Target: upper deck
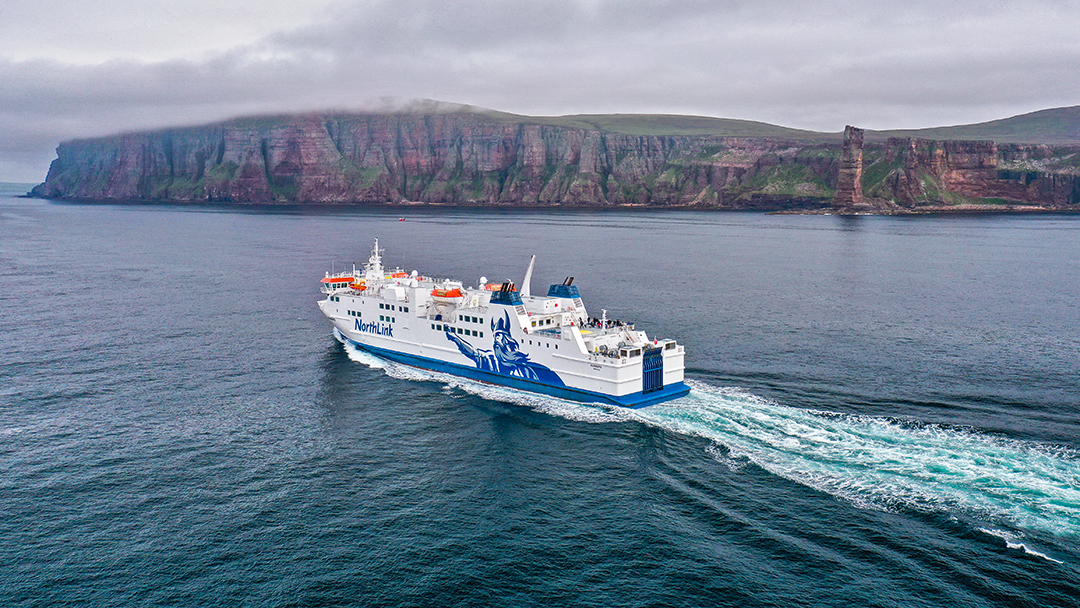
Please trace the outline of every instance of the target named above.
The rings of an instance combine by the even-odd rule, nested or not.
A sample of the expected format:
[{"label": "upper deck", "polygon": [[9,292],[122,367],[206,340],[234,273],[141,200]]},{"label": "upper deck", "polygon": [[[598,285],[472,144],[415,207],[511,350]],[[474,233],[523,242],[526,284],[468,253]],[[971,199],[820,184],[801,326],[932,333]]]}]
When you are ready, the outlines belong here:
[{"label": "upper deck", "polygon": [[561,284],[551,285],[546,296],[532,295],[527,284],[532,270],[531,263],[521,292],[513,283],[490,283],[482,276],[478,286],[465,286],[461,281],[434,278],[396,268],[387,270],[383,265],[377,241],[364,270],[330,274],[323,278],[321,291],[331,298],[350,295],[403,305],[410,315],[428,320],[453,322],[463,317],[469,319],[487,316],[493,307],[508,307],[511,320],[523,334],[574,343],[578,347],[566,350],[597,361],[615,361],[637,359],[649,351],[657,349],[683,351],[674,340],[649,339],[645,332],[636,330],[633,323],[608,320],[604,310],[600,317],[590,316],[571,276]]}]

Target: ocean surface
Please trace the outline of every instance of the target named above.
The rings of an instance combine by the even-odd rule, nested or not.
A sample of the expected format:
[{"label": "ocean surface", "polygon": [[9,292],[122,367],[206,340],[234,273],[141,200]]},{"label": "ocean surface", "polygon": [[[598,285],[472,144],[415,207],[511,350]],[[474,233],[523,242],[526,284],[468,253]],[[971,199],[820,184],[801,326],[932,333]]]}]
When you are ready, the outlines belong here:
[{"label": "ocean surface", "polygon": [[[525,212],[440,209],[272,209],[70,204],[15,198],[23,189],[8,186],[0,201],[0,606],[882,606],[1080,606],[1080,216],[807,217],[695,212]],[[588,307],[686,345],[690,396],[659,406],[633,410],[572,403],[403,367],[349,351],[334,339],[315,305],[323,272],[363,262],[377,236],[390,264],[436,276],[521,280],[531,254],[536,254],[535,291],[573,274]]]}]

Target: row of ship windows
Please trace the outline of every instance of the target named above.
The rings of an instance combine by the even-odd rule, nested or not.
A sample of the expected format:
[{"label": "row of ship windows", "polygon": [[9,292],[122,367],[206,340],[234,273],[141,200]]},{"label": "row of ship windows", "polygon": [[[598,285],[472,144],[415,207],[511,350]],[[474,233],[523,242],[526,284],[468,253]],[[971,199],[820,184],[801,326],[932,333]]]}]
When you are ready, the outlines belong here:
[{"label": "row of ship windows", "polygon": [[381,315],[379,317],[380,321],[383,321],[392,323],[396,322],[396,319],[390,316],[386,315],[387,316]]},{"label": "row of ship windows", "polygon": [[[539,341],[536,341],[536,345],[544,345],[544,346],[549,348],[552,346],[551,343],[547,343],[545,342],[543,343]],[[533,341],[529,339],[529,344],[533,346]],[[558,350],[558,344],[554,344],[554,348]]]},{"label": "row of ship windows", "polygon": [[450,325],[438,324],[431,324],[431,329],[438,331],[444,331],[483,338],[484,334],[483,332],[469,329],[459,328]]},{"label": "row of ship windows", "polygon": [[[539,320],[539,324],[542,325],[550,325],[553,323],[553,319],[547,318],[549,319],[543,319]],[[534,320],[533,322],[532,320],[532,327],[537,327],[538,321]]]},{"label": "row of ship windows", "polygon": [[361,317],[361,313],[358,311],[348,310],[347,312],[349,316],[360,317]]},{"label": "row of ship windows", "polygon": [[331,301],[340,302],[340,297],[338,296],[329,296],[329,298]]},{"label": "row of ship windows", "polygon": [[379,306],[380,309],[389,310],[394,311],[392,310],[396,310],[399,312],[409,312],[409,308],[406,306],[397,306],[389,304],[380,303]]},{"label": "row of ship windows", "polygon": [[469,322],[482,324],[484,322],[483,318],[463,315],[458,316],[459,321]]}]

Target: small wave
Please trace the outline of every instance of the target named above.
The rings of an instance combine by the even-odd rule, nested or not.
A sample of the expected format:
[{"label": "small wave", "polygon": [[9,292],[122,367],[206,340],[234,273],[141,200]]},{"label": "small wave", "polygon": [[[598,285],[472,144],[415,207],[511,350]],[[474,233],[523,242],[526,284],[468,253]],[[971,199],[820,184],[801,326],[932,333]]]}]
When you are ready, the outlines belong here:
[{"label": "small wave", "polygon": [[1018,538],[1023,538],[1022,534],[995,529],[979,528],[980,531],[988,535],[1003,539],[1007,548],[1015,550],[1020,549],[1026,554],[1038,557],[1057,564],[1062,564],[1063,562],[1038,551],[1033,550],[1024,543],[1018,542]]},{"label": "small wave", "polygon": [[363,364],[373,369],[385,369],[386,362],[378,357],[360,349],[350,344],[344,344],[345,351],[350,359]]}]

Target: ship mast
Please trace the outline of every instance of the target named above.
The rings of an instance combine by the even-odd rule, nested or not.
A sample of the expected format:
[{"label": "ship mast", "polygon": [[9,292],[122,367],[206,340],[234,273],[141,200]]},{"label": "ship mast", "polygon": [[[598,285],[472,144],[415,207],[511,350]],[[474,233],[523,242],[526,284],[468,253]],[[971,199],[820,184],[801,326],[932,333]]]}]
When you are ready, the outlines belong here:
[{"label": "ship mast", "polygon": [[374,246],[365,269],[365,278],[370,279],[381,279],[385,276],[381,262],[381,251],[378,245],[378,239],[376,238],[374,242]]}]

